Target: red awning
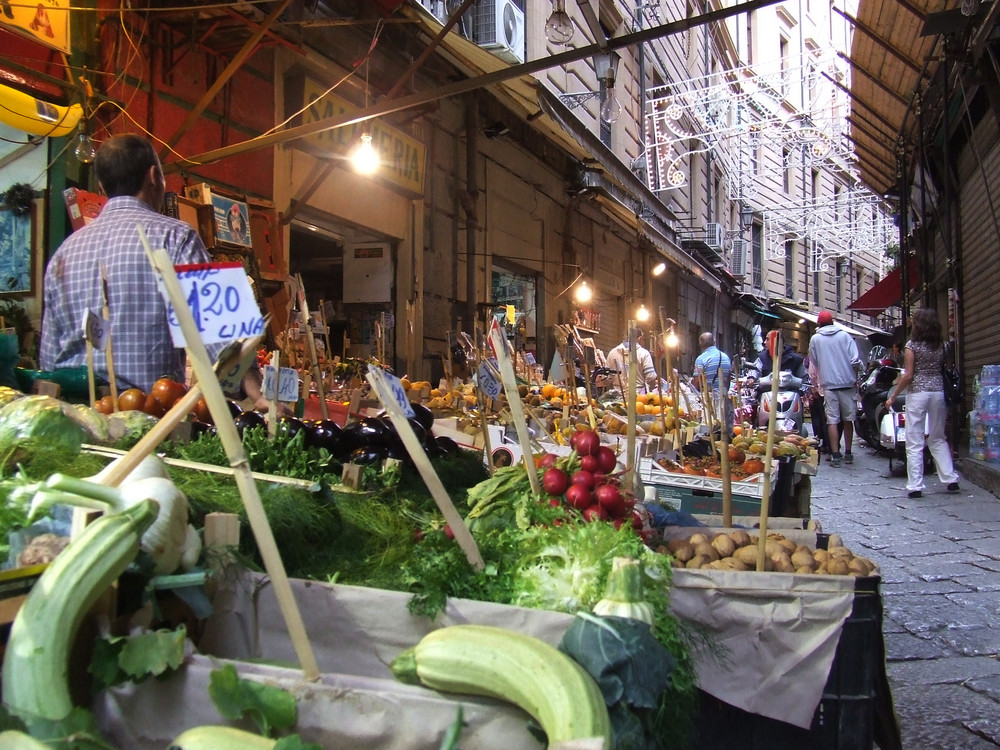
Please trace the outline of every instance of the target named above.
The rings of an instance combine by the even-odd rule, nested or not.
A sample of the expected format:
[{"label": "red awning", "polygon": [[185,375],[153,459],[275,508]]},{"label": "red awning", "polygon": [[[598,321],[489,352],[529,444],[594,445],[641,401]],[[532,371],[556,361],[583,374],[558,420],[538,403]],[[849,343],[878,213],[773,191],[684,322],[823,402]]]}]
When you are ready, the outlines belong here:
[{"label": "red awning", "polygon": [[[847,309],[874,316],[880,315],[889,307],[899,304],[903,297],[901,273],[902,269],[897,267],[856,300],[849,305]],[[921,283],[920,269],[919,264],[915,258],[910,258],[908,280],[911,291]]]}]

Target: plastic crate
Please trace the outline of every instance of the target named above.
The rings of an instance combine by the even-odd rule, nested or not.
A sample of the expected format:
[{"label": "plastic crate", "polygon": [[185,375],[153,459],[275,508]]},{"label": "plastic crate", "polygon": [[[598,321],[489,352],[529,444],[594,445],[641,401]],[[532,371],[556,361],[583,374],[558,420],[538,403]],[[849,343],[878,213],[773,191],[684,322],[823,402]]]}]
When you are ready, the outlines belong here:
[{"label": "plastic crate", "polygon": [[692,745],[720,750],[857,750],[869,750],[874,747],[878,674],[882,668],[882,606],[879,588],[881,578],[875,576],[856,579],[852,612],[844,624],[824,691],[809,730],[780,721],[741,710],[705,693],[700,693]]}]

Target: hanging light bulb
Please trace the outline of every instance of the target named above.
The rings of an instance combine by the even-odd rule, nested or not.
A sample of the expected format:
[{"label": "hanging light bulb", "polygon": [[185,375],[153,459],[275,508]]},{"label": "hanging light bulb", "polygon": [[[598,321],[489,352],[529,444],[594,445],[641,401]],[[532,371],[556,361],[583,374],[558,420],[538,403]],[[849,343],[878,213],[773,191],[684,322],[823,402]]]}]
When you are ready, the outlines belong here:
[{"label": "hanging light bulb", "polygon": [[585,304],[591,301],[593,296],[592,291],[585,281],[582,281],[579,287],[574,292],[574,298],[578,303]]},{"label": "hanging light bulb", "polygon": [[572,39],[574,35],[574,28],[571,20],[565,10],[564,0],[553,0],[553,9],[545,24],[545,36],[550,43],[564,45],[568,44]]},{"label": "hanging light bulb", "polygon": [[77,144],[74,153],[77,159],[84,164],[90,164],[96,159],[96,149],[92,139],[82,123],[77,136]]},{"label": "hanging light bulb", "polygon": [[372,144],[372,135],[368,130],[361,134],[360,142],[352,153],[351,160],[355,170],[359,173],[365,175],[373,174],[377,170],[379,163],[379,159],[378,154]]},{"label": "hanging light bulb", "polygon": [[650,313],[643,303],[641,304],[636,313],[636,320],[640,322],[647,322],[650,317]]},{"label": "hanging light bulb", "polygon": [[614,84],[614,80],[611,79],[607,88],[605,98],[600,109],[600,116],[603,121],[610,124],[615,122],[622,115],[622,107],[615,93]]},{"label": "hanging light bulb", "polygon": [[653,276],[660,276],[666,269],[666,265],[663,261],[654,267],[651,272]]},{"label": "hanging light bulb", "polygon": [[679,339],[673,328],[671,328],[667,336],[666,342],[668,347],[672,348],[677,348],[679,343]]}]

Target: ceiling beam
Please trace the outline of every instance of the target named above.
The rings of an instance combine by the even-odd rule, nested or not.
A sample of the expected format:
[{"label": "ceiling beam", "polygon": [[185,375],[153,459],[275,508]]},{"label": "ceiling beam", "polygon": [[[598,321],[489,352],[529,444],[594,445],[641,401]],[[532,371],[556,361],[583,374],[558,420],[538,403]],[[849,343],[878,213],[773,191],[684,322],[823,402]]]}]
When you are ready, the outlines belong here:
[{"label": "ceiling beam", "polygon": [[265,19],[254,31],[244,44],[241,50],[237,53],[218,77],[189,112],[182,123],[172,137],[166,141],[167,147],[160,153],[160,158],[164,159],[178,142],[190,129],[219,92],[229,81],[255,51],[260,40],[269,32],[270,28],[291,2],[291,0],[280,0]]},{"label": "ceiling beam", "polygon": [[849,62],[854,70],[860,73],[879,88],[894,98],[905,107],[909,107],[909,101],[901,95],[887,86],[878,76],[855,62],[849,57],[841,52],[837,52],[838,56]]},{"label": "ceiling beam", "polygon": [[852,128],[856,128],[874,141],[881,143],[894,143],[896,136],[889,135],[883,130],[859,115],[856,120],[854,112],[846,118]]},{"label": "ceiling beam", "polygon": [[884,155],[879,153],[873,149],[870,145],[863,141],[859,141],[852,138],[852,141],[857,149],[866,153],[869,157],[880,165],[880,171],[886,171],[891,172],[894,177],[896,168],[894,163],[886,159]]},{"label": "ceiling beam", "polygon": [[824,72],[820,73],[837,87],[848,95],[852,101],[864,107],[877,120],[891,131],[898,131],[898,125],[893,123],[884,117],[878,109],[868,102],[858,96],[850,89]]},{"label": "ceiling beam", "polygon": [[[192,164],[202,164],[295,140],[322,132],[363,122],[379,117],[484,88],[508,80],[587,59],[604,50],[600,44],[593,43],[467,79],[459,80],[392,100],[383,100],[361,110],[289,128],[186,158],[164,164],[164,172],[176,172]],[[647,42],[776,4],[779,0],[748,0],[733,6],[720,8],[653,27],[645,28],[607,40],[607,50],[616,50]]]},{"label": "ceiling beam", "polygon": [[919,62],[912,60],[894,47],[890,42],[859,20],[847,13],[834,6],[833,10],[840,15],[855,27],[855,29],[863,33],[879,46],[914,72],[922,75],[923,70]]}]

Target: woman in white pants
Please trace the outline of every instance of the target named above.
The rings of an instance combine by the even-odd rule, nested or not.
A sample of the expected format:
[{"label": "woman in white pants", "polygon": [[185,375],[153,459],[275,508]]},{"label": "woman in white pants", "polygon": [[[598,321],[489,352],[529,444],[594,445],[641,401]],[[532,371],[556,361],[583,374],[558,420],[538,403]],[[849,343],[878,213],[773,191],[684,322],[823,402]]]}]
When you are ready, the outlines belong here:
[{"label": "woman in white pants", "polygon": [[909,498],[920,498],[925,489],[924,478],[923,452],[925,445],[925,416],[926,420],[926,444],[932,455],[939,479],[951,494],[959,492],[958,476],[954,469],[951,450],[945,437],[946,407],[941,373],[944,354],[941,326],[935,311],[929,308],[920,308],[913,312],[910,339],[904,347],[904,371],[886,402],[887,409],[892,407],[892,401],[909,387],[905,410],[906,421],[907,489]]}]

